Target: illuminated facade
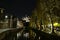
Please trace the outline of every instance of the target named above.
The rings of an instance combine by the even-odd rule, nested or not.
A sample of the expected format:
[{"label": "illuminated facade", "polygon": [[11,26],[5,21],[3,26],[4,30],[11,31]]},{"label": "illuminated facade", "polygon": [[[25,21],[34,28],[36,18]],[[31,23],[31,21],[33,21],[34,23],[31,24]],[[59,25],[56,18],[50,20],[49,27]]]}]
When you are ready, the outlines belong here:
[{"label": "illuminated facade", "polygon": [[17,17],[13,15],[6,15],[5,10],[4,8],[0,8],[0,28],[16,28],[17,24]]},{"label": "illuminated facade", "polygon": [[3,15],[6,13],[4,13],[5,9],[4,8],[0,8],[0,28],[7,28],[8,27],[8,23],[7,16]]}]

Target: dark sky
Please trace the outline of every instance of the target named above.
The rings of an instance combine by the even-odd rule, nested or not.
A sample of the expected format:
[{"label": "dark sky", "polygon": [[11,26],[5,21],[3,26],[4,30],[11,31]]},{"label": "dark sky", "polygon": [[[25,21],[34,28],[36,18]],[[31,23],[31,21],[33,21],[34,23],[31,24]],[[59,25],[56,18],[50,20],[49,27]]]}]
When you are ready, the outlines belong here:
[{"label": "dark sky", "polygon": [[4,0],[6,1],[1,1],[0,3],[0,7],[5,8],[6,9],[6,13],[10,13],[15,15],[19,17],[22,16],[26,15],[24,14],[31,15],[32,14],[32,10],[35,8],[36,4],[36,0],[15,0],[17,1],[13,0]]}]

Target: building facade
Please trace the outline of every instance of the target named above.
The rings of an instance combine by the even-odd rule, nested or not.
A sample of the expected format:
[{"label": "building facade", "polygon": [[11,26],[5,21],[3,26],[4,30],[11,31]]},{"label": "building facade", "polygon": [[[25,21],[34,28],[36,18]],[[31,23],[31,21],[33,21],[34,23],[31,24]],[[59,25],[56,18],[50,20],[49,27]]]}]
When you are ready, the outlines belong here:
[{"label": "building facade", "polygon": [[4,8],[0,8],[0,26],[1,30],[3,28],[16,28],[17,26],[17,17],[13,15],[6,15],[5,10]]}]

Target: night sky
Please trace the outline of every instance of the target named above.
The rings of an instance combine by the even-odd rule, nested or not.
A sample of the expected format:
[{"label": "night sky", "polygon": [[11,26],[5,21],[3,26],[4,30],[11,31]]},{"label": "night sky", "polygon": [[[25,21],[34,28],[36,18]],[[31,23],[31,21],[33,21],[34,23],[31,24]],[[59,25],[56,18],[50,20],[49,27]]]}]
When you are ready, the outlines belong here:
[{"label": "night sky", "polygon": [[32,14],[32,10],[36,7],[36,0],[15,0],[17,1],[13,0],[6,0],[4,1],[0,1],[0,7],[5,8],[6,9],[6,13],[9,14],[9,13],[12,14],[16,15],[18,17],[22,17],[26,15],[27,13],[27,15],[31,15]]}]

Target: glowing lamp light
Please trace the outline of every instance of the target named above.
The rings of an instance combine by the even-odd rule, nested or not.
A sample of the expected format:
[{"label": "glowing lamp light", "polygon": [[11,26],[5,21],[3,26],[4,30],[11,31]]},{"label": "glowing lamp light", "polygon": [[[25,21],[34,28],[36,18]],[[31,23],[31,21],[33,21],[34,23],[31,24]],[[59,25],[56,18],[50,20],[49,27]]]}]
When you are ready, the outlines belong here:
[{"label": "glowing lamp light", "polygon": [[58,23],[55,23],[52,25],[57,26],[58,26]]},{"label": "glowing lamp light", "polygon": [[7,14],[5,17],[6,18],[8,18]]}]

